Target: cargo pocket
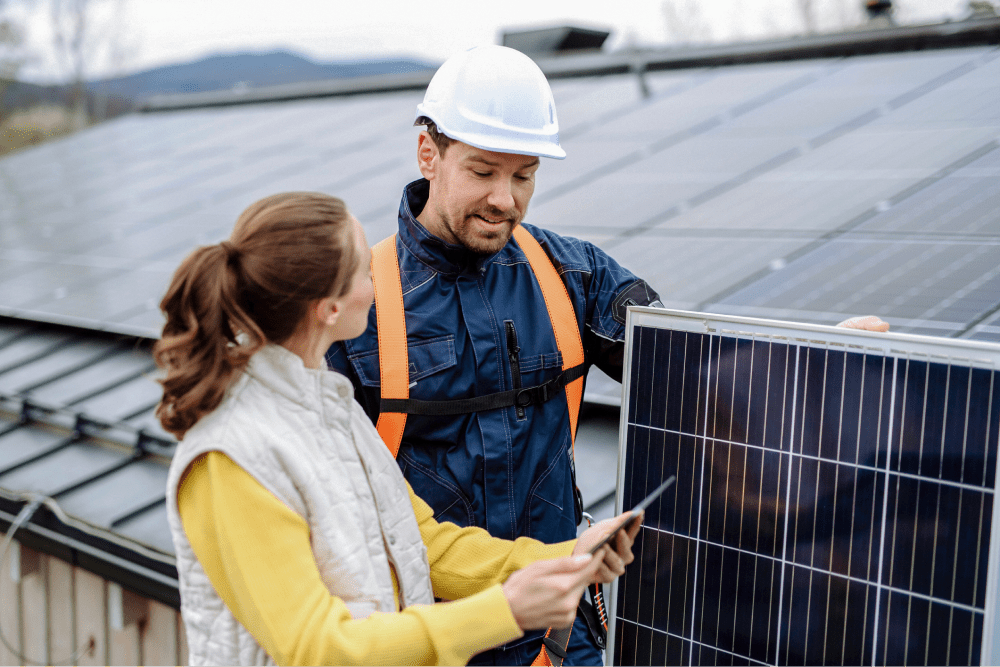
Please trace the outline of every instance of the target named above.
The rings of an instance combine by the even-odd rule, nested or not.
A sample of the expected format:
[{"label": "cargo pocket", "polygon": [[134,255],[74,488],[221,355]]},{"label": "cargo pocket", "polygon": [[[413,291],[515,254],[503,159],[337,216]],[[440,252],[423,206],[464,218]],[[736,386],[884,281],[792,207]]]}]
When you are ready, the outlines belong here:
[{"label": "cargo pocket", "polygon": [[449,521],[460,526],[476,526],[475,517],[471,503],[456,485],[438,474],[431,468],[421,463],[404,451],[399,452],[399,462],[404,475],[416,494],[434,510],[434,517],[438,522]]},{"label": "cargo pocket", "polygon": [[570,539],[576,536],[575,515],[575,495],[569,459],[571,455],[571,442],[567,436],[560,446],[556,448],[556,453],[544,472],[539,476],[529,493],[528,502],[528,525],[524,535],[549,543]]}]

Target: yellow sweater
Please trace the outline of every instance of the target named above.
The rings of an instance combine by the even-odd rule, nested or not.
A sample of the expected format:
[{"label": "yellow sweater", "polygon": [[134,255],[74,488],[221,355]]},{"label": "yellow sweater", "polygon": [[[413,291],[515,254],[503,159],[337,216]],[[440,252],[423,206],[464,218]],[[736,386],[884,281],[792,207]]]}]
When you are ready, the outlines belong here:
[{"label": "yellow sweater", "polygon": [[222,452],[210,452],[192,462],[178,489],[178,508],[187,538],[214,588],[233,614],[278,664],[465,664],[474,654],[522,636],[499,585],[514,571],[536,560],[570,555],[575,541],[548,545],[526,538],[510,541],[493,538],[483,530],[436,522],[431,508],[410,490],[410,498],[428,555],[434,596],[456,602],[412,606],[397,613],[375,613],[365,619],[354,620],[341,599],[331,595],[323,584],[311,550],[308,524]]}]

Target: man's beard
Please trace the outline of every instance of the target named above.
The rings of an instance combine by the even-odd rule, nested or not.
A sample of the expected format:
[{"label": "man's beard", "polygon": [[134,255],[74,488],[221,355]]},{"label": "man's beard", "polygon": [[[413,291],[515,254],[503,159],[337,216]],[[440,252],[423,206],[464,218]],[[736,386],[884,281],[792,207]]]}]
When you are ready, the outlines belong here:
[{"label": "man's beard", "polygon": [[[438,212],[445,226],[460,243],[469,250],[478,254],[489,255],[496,253],[506,245],[510,238],[514,229],[520,222],[522,217],[516,209],[505,211],[491,207],[474,211],[461,220],[460,224],[456,225],[452,218],[443,211]],[[507,222],[483,230],[476,218],[477,214],[489,220],[503,219]]]}]

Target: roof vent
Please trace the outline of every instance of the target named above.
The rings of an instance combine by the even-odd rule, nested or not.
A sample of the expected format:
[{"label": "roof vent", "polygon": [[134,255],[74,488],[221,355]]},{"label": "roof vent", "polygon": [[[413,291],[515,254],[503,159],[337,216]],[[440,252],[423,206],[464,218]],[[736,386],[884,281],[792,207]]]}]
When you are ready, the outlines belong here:
[{"label": "roof vent", "polygon": [[888,17],[892,12],[893,7],[891,0],[865,0],[863,4],[869,18],[870,19],[875,19],[881,17]]},{"label": "roof vent", "polygon": [[504,32],[502,38],[502,45],[515,49],[529,55],[550,55],[599,50],[610,34],[608,31],[596,30],[570,26],[557,27],[529,30]]},{"label": "roof vent", "polygon": [[864,30],[881,30],[893,28],[896,25],[892,15],[894,9],[892,0],[862,0],[861,4],[869,20],[858,27]]}]

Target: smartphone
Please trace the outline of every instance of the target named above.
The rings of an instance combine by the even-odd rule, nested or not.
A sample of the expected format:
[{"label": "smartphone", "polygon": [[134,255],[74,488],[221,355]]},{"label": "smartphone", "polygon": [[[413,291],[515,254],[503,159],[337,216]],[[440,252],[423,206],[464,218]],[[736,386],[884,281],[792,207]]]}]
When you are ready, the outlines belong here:
[{"label": "smartphone", "polygon": [[616,537],[621,530],[627,530],[630,526],[637,518],[638,514],[646,508],[676,481],[676,476],[672,475],[664,482],[632,509],[632,513],[624,521],[621,525],[611,531],[608,536],[591,549],[589,553],[593,554],[606,544]]}]

